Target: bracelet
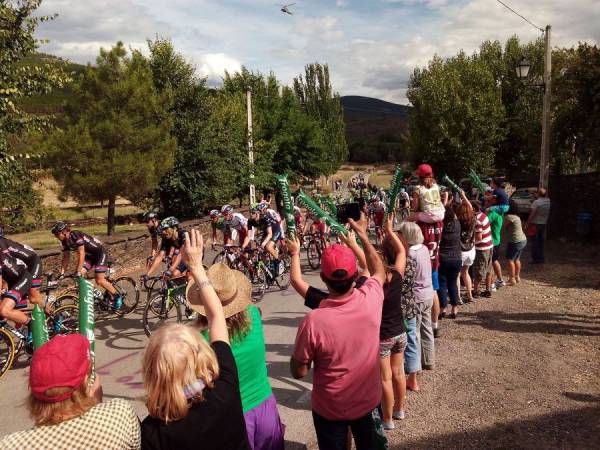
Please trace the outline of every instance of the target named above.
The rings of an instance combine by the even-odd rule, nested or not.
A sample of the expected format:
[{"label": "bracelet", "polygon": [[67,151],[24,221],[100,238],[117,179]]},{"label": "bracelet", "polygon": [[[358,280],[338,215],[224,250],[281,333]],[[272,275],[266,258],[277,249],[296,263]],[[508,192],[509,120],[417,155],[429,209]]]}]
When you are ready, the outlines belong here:
[{"label": "bracelet", "polygon": [[196,291],[199,291],[205,287],[210,286],[212,286],[212,283],[208,280],[203,280],[203,281],[197,284],[195,288]]}]

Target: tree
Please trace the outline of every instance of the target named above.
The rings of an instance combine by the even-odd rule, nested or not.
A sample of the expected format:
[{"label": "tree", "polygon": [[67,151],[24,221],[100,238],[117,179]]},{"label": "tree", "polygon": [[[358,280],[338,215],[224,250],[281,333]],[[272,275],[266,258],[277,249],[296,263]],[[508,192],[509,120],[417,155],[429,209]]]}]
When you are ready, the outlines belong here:
[{"label": "tree", "polygon": [[[24,0],[19,2],[0,2],[0,157],[14,154],[13,145],[30,131],[46,129],[51,118],[47,115],[35,115],[27,113],[18,105],[23,99],[41,94],[45,94],[68,83],[70,79],[63,69],[63,64],[41,65],[28,64],[28,58],[35,55],[40,42],[35,39],[33,35],[39,23],[52,20],[54,16],[32,17],[42,0]],[[0,162],[0,195],[3,205],[2,220],[4,225],[16,231],[27,228],[30,224],[42,222],[44,214],[41,197],[33,188],[33,178],[25,163],[27,158]]]},{"label": "tree", "polygon": [[313,63],[305,66],[305,75],[294,78],[294,90],[306,114],[313,119],[320,125],[325,143],[325,151],[319,159],[322,164],[321,173],[327,175],[333,174],[348,157],[348,148],[345,136],[345,126],[343,118],[343,111],[339,95],[333,92],[329,74],[328,64]]},{"label": "tree", "polygon": [[123,43],[119,42],[110,50],[101,49],[94,68],[90,66],[74,88],[75,98],[67,106],[68,124],[65,130],[54,132],[49,141],[49,151],[53,164],[55,178],[64,181],[64,191],[82,201],[108,199],[108,212],[107,231],[110,235],[114,229],[115,203],[118,195],[135,201],[149,193],[172,165],[176,142],[171,133],[173,122],[170,112],[172,97],[169,92],[157,92],[147,60],[136,50],[129,58]]},{"label": "tree", "polygon": [[413,151],[420,161],[427,161],[433,164],[438,174],[446,173],[452,177],[463,177],[471,167],[480,173],[491,169],[494,159],[495,148],[504,135],[501,126],[504,115],[504,107],[501,100],[501,93],[496,84],[493,74],[482,59],[476,56],[468,57],[462,52],[446,61],[436,55],[426,68],[416,68],[410,80],[407,96],[414,108],[410,111],[410,143]]}]

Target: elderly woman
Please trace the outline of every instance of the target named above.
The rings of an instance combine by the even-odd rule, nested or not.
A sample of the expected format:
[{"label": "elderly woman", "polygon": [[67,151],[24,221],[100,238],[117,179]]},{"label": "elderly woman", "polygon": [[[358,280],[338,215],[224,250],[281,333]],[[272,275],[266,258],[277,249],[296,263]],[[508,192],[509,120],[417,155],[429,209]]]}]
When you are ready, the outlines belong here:
[{"label": "elderly woman", "polygon": [[[415,263],[414,285],[413,290],[415,299],[417,340],[418,347],[417,352],[422,358],[422,369],[431,370],[435,367],[435,353],[434,338],[431,319],[434,296],[434,292],[432,284],[431,261],[428,248],[423,244],[424,238],[420,227],[412,222],[401,222],[396,230],[409,246],[408,255]],[[411,390],[418,391],[417,375],[418,369],[408,373],[407,388]]]},{"label": "elderly woman", "polygon": [[[188,299],[193,309],[206,315],[208,324],[210,344],[193,328],[180,324],[165,325],[152,335],[144,352],[142,373],[147,395],[146,405],[150,414],[142,423],[142,449],[149,449],[243,449],[250,449],[243,412],[237,367],[230,345],[229,336],[222,304],[202,265],[203,236],[196,230],[192,230],[185,238],[183,256],[194,280],[188,287]],[[231,302],[235,302],[243,287],[236,286]]]},{"label": "elderly woman", "polygon": [[32,358],[29,377],[30,394],[28,404],[30,414],[35,424],[31,429],[10,434],[0,440],[0,449],[60,448],[79,449],[99,448],[140,449],[140,431],[139,420],[129,403],[121,399],[113,399],[107,402],[102,402],[102,390],[97,375],[94,384],[89,384],[91,373],[90,344],[83,335],[73,334],[56,336],[36,350]]}]

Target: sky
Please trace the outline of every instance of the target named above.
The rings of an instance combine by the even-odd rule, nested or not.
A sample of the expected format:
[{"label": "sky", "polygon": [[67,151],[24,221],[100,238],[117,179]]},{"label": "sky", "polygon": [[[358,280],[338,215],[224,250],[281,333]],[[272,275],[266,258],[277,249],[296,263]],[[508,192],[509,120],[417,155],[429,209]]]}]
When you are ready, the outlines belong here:
[{"label": "sky", "polygon": [[[146,38],[170,38],[176,49],[195,65],[199,75],[206,77],[211,85],[218,86],[225,70],[236,71],[242,66],[264,73],[273,71],[282,83],[288,84],[311,62],[328,63],[334,90],[343,95],[365,95],[403,104],[408,104],[405,94],[410,75],[415,67],[425,65],[436,54],[448,58],[462,49],[471,54],[485,39],[505,41],[515,34],[525,43],[541,36],[541,32],[506,9],[495,0],[298,0],[290,9],[294,15],[283,14],[275,0],[44,0],[39,12],[45,14],[59,13],[59,17],[39,27],[36,37],[51,40],[39,50],[81,63],[94,62],[101,47],[109,48],[119,40],[132,48],[146,49]],[[552,46],[569,47],[581,42],[600,43],[600,0],[504,0],[512,7],[541,28],[552,24]]]}]

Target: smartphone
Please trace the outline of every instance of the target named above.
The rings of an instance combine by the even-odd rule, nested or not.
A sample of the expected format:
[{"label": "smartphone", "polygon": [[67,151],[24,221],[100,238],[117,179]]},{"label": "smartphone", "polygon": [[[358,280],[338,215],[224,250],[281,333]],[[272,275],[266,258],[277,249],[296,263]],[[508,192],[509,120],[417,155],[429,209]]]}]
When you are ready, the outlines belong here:
[{"label": "smartphone", "polygon": [[361,218],[361,210],[360,205],[357,201],[353,203],[346,203],[337,205],[337,221],[341,224],[346,224],[349,218],[357,221]]}]

